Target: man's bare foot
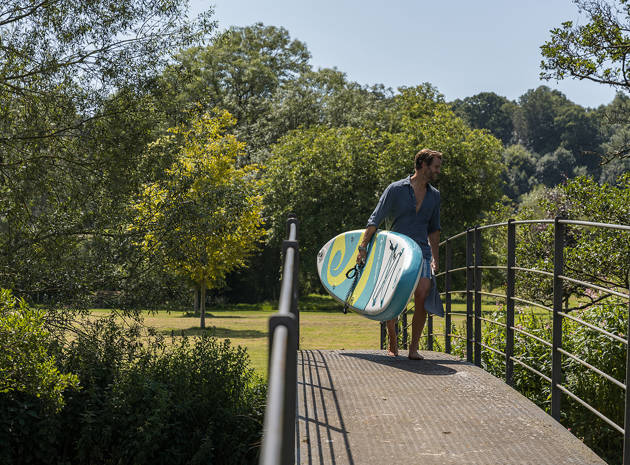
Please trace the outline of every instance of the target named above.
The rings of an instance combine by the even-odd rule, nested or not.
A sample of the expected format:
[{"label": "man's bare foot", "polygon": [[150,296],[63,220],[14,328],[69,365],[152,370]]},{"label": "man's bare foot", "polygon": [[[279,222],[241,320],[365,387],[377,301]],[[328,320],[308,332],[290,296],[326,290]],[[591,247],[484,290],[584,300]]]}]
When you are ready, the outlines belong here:
[{"label": "man's bare foot", "polygon": [[398,351],[397,347],[393,347],[391,345],[388,350],[388,356],[392,356],[394,357],[398,356]]},{"label": "man's bare foot", "polygon": [[424,357],[417,351],[411,351],[410,349],[408,356],[409,359],[412,360],[424,360]]}]

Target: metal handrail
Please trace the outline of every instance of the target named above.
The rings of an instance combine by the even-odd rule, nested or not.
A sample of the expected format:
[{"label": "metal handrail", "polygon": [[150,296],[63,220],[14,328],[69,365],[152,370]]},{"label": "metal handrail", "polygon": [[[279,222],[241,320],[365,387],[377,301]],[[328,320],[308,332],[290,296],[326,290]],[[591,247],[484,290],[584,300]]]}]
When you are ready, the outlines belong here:
[{"label": "metal handrail", "polygon": [[[567,395],[588,409],[624,435],[623,464],[630,465],[630,388],[630,345],[627,338],[616,335],[567,313],[562,307],[564,295],[563,283],[567,282],[593,289],[628,300],[630,311],[630,293],[620,292],[620,288],[611,289],[567,276],[563,273],[565,244],[564,239],[567,226],[589,227],[614,229],[626,232],[630,230],[630,225],[613,224],[558,218],[553,219],[511,220],[507,222],[479,226],[463,231],[439,243],[440,247],[446,246],[446,270],[438,274],[445,277],[445,291],[439,294],[446,297],[445,322],[444,340],[446,353],[450,353],[451,337],[466,341],[466,360],[481,366],[482,348],[505,357],[506,367],[505,377],[508,384],[513,385],[514,362],[551,383],[551,415],[560,420],[561,395]],[[626,345],[627,355],[626,380],[625,384],[562,348],[562,322],[564,317]],[[562,385],[562,356],[575,360],[582,366],[626,391],[625,429],[620,427]],[[516,266],[514,258],[516,254],[516,226],[533,224],[554,225],[553,272]],[[553,314],[552,339],[550,343],[514,325],[515,306],[517,302],[548,310]],[[517,333],[529,337],[551,348],[552,362],[551,378],[514,356],[514,338]],[[553,279],[553,306],[548,306],[515,295],[516,271],[539,274]],[[497,265],[483,265],[481,261],[481,230],[507,226],[507,266]],[[485,269],[505,270],[507,274],[507,289],[505,295],[481,291],[482,272]],[[506,299],[506,324],[482,317],[481,301],[483,295]],[[480,335],[483,322],[504,326],[506,330],[505,353],[483,343]],[[452,267],[452,241],[466,235],[466,266]],[[451,315],[466,315],[466,338],[451,332]],[[466,290],[451,290],[451,274],[458,271],[466,271]],[[451,307],[452,294],[466,294],[466,313],[452,312]],[[432,319],[430,314],[428,318],[427,334],[429,351],[433,346]],[[626,335],[630,333],[630,320]],[[406,341],[405,333],[402,338]]]},{"label": "metal handrail", "polygon": [[582,320],[569,314],[563,312],[559,312],[563,317],[568,318],[589,328],[599,332],[611,338],[627,345],[628,345],[628,340],[622,338],[614,334],[604,330],[603,329]]},{"label": "metal handrail", "polygon": [[612,224],[608,223],[592,222],[576,220],[571,220],[559,218],[558,221],[560,224],[577,225],[587,226],[594,227],[601,227],[621,230],[630,231],[630,225]]},{"label": "metal handrail", "polygon": [[259,465],[291,465],[296,463],[295,433],[297,386],[297,354],[299,335],[298,285],[299,251],[297,238],[298,222],[295,215],[289,215],[287,226],[288,240],[283,241],[283,272],[278,310],[269,320],[269,350],[268,373],[269,378],[267,400],[264,419],[263,434]]},{"label": "metal handrail", "polygon": [[552,344],[549,342],[541,338],[523,330],[523,329],[517,327],[512,326],[510,329],[517,332],[525,335],[536,340],[544,345],[548,346],[548,347],[552,348]]},{"label": "metal handrail", "polygon": [[558,278],[587,287],[605,292],[624,298],[630,298],[630,295],[609,289],[590,283],[561,275],[559,275]]},{"label": "metal handrail", "polygon": [[552,277],[554,276],[553,273],[540,270],[526,268],[518,267],[517,268],[516,266],[511,268],[518,271],[524,271],[529,272],[536,273]]}]

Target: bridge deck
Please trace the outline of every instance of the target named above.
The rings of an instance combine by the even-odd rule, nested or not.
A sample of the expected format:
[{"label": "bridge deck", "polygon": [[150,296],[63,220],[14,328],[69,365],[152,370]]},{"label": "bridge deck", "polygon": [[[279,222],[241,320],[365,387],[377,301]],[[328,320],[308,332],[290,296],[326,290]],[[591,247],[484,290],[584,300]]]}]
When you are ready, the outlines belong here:
[{"label": "bridge deck", "polygon": [[447,354],[424,351],[425,361],[410,361],[405,356],[389,357],[382,351],[306,351],[298,353],[298,427],[299,454],[296,461],[301,464],[351,465],[412,463],[433,464],[516,464],[520,465],[603,464],[606,463],[563,427],[522,395],[480,368]]}]

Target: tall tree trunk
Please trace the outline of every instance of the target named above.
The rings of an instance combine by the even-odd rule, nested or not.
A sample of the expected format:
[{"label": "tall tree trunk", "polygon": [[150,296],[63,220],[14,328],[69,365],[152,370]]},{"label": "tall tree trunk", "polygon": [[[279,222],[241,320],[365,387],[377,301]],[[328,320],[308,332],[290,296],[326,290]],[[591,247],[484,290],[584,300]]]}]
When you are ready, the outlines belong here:
[{"label": "tall tree trunk", "polygon": [[205,320],[206,298],[206,291],[205,284],[201,284],[201,290],[200,295],[201,293],[200,304],[200,313],[201,317],[200,322],[200,326],[201,328],[205,328]]},{"label": "tall tree trunk", "polygon": [[200,299],[199,296],[200,293],[199,286],[195,284],[194,289],[194,303],[193,314],[197,314],[199,310]]}]

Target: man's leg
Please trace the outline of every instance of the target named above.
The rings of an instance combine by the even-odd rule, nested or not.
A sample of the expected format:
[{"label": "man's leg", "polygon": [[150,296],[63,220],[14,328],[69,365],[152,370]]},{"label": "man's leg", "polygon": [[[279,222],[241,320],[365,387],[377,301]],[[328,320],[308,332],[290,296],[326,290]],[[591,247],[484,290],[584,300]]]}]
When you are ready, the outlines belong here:
[{"label": "man's leg", "polygon": [[386,322],[388,337],[388,355],[393,356],[398,356],[398,348],[396,330],[397,317]]},{"label": "man's leg", "polygon": [[422,358],[418,351],[419,347],[419,342],[426,320],[426,311],[424,307],[424,303],[431,287],[431,280],[426,278],[420,278],[420,279],[414,293],[414,305],[415,309],[412,324],[412,332],[411,341],[409,349],[409,359],[421,360]]}]

